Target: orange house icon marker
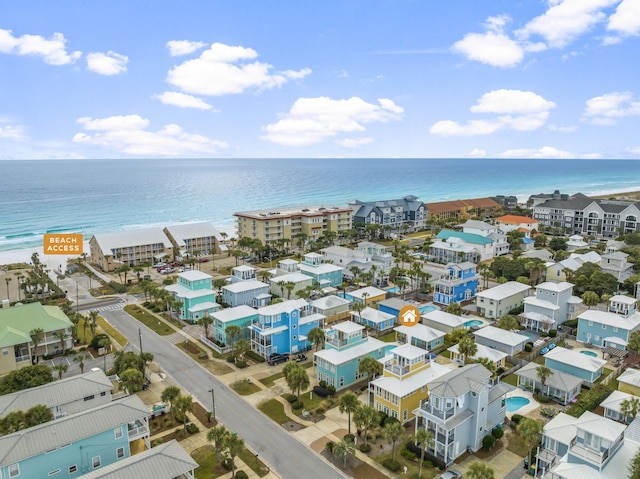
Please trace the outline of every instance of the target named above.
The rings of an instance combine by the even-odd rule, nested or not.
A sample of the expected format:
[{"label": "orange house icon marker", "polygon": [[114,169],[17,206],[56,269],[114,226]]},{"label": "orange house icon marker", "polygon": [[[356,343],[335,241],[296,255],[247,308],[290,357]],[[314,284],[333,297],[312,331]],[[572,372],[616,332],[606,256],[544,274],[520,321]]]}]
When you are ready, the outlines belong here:
[{"label": "orange house icon marker", "polygon": [[414,326],[420,322],[420,312],[417,307],[411,305],[407,305],[402,308],[399,313],[399,321],[402,325],[407,326]]}]

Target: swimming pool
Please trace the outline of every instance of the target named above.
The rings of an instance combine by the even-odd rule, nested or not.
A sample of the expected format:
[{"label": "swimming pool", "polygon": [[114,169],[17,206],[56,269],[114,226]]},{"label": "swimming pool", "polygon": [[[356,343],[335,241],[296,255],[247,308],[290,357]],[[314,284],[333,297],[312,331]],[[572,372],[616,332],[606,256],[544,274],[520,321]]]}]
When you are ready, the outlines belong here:
[{"label": "swimming pool", "polygon": [[399,287],[395,287],[395,286],[386,290],[388,291],[386,292],[395,293],[396,293],[400,291]]},{"label": "swimming pool", "polygon": [[395,345],[389,345],[385,346],[385,355],[390,355],[393,349],[394,350],[397,346]]},{"label": "swimming pool", "polygon": [[481,326],[483,323],[483,321],[479,320],[471,320],[464,323],[464,326],[467,327]]},{"label": "swimming pool", "polygon": [[598,357],[598,354],[596,352],[590,351],[585,351],[583,350],[579,352],[582,354],[584,354],[593,357]]},{"label": "swimming pool", "polygon": [[530,403],[530,400],[524,397],[518,396],[513,396],[506,399],[506,412],[514,412],[525,406]]},{"label": "swimming pool", "polygon": [[427,304],[426,304],[418,307],[419,311],[420,311],[421,315],[439,309],[435,306]]}]

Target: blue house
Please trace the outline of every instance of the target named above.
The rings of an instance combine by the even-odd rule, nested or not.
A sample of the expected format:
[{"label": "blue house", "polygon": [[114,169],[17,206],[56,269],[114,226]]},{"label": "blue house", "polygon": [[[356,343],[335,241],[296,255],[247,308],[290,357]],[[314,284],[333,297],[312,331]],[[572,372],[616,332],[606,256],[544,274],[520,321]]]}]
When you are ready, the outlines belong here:
[{"label": "blue house", "polygon": [[214,312],[220,309],[220,305],[215,302],[215,293],[212,289],[212,277],[209,275],[200,271],[192,270],[178,274],[178,279],[177,283],[166,287],[166,290],[172,293],[176,299],[182,302],[179,313],[179,318],[190,322],[195,323],[205,315],[210,315]]},{"label": "blue house", "polygon": [[478,286],[479,280],[476,270],[476,264],[469,262],[463,262],[461,263],[449,263],[446,267],[447,273],[441,276],[435,283],[435,288],[433,296],[433,301],[440,304],[447,305],[453,302],[460,302],[475,297]]},{"label": "blue house", "polygon": [[148,419],[149,409],[137,396],[133,395],[52,421],[0,437],[0,478],[39,478],[57,475],[68,477],[76,477],[129,457],[150,448]]},{"label": "blue house", "polygon": [[245,305],[241,305],[235,307],[223,309],[212,314],[211,317],[214,322],[212,326],[213,335],[214,339],[220,343],[227,344],[231,342],[227,337],[226,328],[233,325],[238,326],[241,330],[241,338],[250,339],[250,333],[248,327],[254,322],[258,320],[259,315],[257,310]]},{"label": "blue house", "polygon": [[588,355],[582,354],[578,351],[566,349],[562,347],[557,347],[545,354],[545,366],[555,370],[567,373],[582,379],[586,385],[590,386],[602,375],[604,366],[607,364],[607,361]]},{"label": "blue house", "polygon": [[588,310],[578,315],[578,327],[576,339],[581,342],[601,347],[611,347],[622,350],[626,349],[631,333],[640,329],[640,313],[636,311],[636,299],[621,295],[611,297],[608,311]]},{"label": "blue house", "polygon": [[351,311],[350,313],[352,321],[363,325],[378,333],[383,333],[392,329],[395,321],[395,316],[393,315],[367,306],[367,307],[360,312]]},{"label": "blue house", "polygon": [[258,318],[249,326],[252,349],[262,356],[266,358],[273,353],[296,353],[307,350],[311,347],[307,337],[310,330],[316,327],[323,327],[325,316],[314,312],[305,299],[295,299],[263,307],[258,309]]},{"label": "blue house", "polygon": [[386,343],[364,334],[365,327],[350,321],[346,321],[333,325],[326,335],[325,349],[314,354],[314,363],[316,367],[316,378],[320,381],[326,381],[326,383],[339,389],[346,387],[365,377],[358,370],[359,361],[366,356],[370,356],[377,360],[382,359],[385,355]]},{"label": "blue house", "polygon": [[399,344],[409,344],[425,350],[430,351],[444,344],[445,332],[432,328],[421,323],[411,326],[406,326],[402,325],[395,328],[396,334],[396,339]]},{"label": "blue house", "polygon": [[245,265],[233,267],[228,285],[222,287],[223,301],[231,307],[236,307],[242,305],[250,306],[255,308],[268,305],[271,300],[271,296],[269,293],[269,285],[256,279],[256,275],[255,268]]},{"label": "blue house", "polygon": [[309,253],[304,256],[304,260],[300,263],[299,267],[300,273],[313,277],[313,284],[321,288],[330,287],[337,287],[341,285],[343,280],[343,268],[336,265],[323,263],[324,257],[317,253]]}]

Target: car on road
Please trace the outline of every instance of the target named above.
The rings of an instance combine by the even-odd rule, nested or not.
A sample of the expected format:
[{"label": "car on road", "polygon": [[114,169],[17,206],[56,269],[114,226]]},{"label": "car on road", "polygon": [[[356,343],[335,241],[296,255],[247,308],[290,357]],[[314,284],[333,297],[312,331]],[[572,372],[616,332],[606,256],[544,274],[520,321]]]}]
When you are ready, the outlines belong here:
[{"label": "car on road", "polygon": [[289,356],[290,355],[286,354],[273,353],[268,357],[267,362],[270,365],[276,365],[285,362],[289,361]]},{"label": "car on road", "polygon": [[451,469],[447,471],[440,475],[438,479],[456,479],[462,477],[462,474],[458,471],[454,469]]}]

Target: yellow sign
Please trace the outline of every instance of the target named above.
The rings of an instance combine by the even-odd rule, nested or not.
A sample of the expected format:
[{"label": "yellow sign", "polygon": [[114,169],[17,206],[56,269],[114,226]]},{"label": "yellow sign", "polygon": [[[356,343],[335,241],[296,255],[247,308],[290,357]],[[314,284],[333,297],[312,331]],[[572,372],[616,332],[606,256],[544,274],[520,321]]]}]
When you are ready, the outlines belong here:
[{"label": "yellow sign", "polygon": [[411,305],[407,305],[402,308],[399,313],[399,321],[402,325],[407,326],[414,326],[420,322],[420,312],[417,307]]},{"label": "yellow sign", "polygon": [[83,252],[83,234],[45,234],[44,239],[43,250],[44,254],[71,255],[81,255]]}]

